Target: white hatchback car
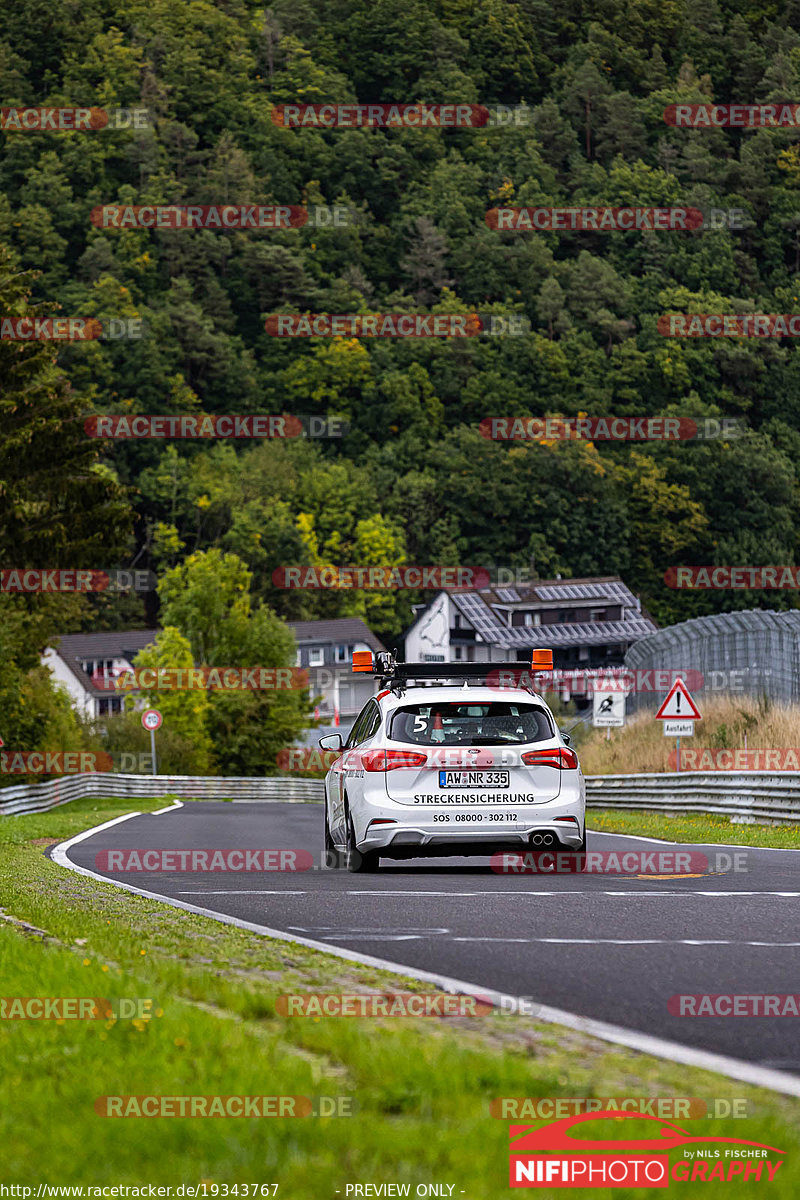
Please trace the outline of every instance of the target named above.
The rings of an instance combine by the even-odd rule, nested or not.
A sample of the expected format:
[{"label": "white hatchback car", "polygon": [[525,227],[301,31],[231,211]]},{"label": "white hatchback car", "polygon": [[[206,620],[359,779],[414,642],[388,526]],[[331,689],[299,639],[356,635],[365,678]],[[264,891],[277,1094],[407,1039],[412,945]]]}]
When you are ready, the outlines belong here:
[{"label": "white hatchback car", "polygon": [[[492,683],[509,664],[397,664],[391,655],[357,652],[353,669],[374,671],[384,686],[360,711],[344,747],[338,733],[319,739],[324,748],[342,752],[325,777],[325,847],[329,861],[359,872],[378,869],[380,857],[399,859],[425,856],[490,855],[498,851],[560,850],[578,853],[585,850],[585,784],[578,760],[544,700],[529,687]],[[535,670],[553,661],[550,651],[534,651]]]}]

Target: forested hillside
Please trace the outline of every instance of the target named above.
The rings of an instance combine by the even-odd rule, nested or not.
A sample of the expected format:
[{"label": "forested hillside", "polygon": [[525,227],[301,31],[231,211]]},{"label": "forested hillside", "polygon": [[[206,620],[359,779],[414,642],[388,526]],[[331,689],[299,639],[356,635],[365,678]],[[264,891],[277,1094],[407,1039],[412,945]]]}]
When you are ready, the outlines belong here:
[{"label": "forested hillside", "polygon": [[[148,109],[150,129],[0,133],[0,238],[5,245],[0,311],[20,315],[28,301],[39,315],[142,318],[145,337],[28,347],[21,378],[18,345],[0,343],[4,419],[14,435],[5,442],[0,518],[8,565],[131,563],[161,572],[212,546],[239,556],[253,573],[253,595],[284,617],[361,613],[387,638],[403,630],[413,597],[407,594],[283,592],[271,586],[272,571],[286,563],[460,563],[534,566],[540,576],[620,573],[661,623],[726,608],[794,605],[790,592],[675,592],[664,585],[664,571],[675,563],[793,564],[797,546],[800,371],[791,339],[666,339],[656,325],[667,312],[800,313],[800,151],[795,129],[675,128],[662,115],[669,105],[800,99],[800,7],[794,3],[580,2],[277,0],[268,10],[241,0],[81,0],[81,4],[30,0],[6,9],[0,34],[2,101],[5,106],[84,105]],[[90,414],[272,413],[336,414],[350,423],[347,437],[326,440],[86,442],[81,421]],[[738,417],[743,435],[699,443],[493,442],[478,430],[485,416],[580,415]],[[525,336],[416,340],[348,337],[277,339],[264,330],[268,313],[519,312],[532,324]],[[346,204],[359,218],[345,227],[229,231],[98,228],[90,214],[101,204]],[[329,102],[412,101],[530,106],[527,124],[466,129],[286,128],[273,120],[274,105]],[[503,232],[490,227],[485,213],[498,205],[684,206],[742,212],[741,228],[651,232]],[[44,561],[34,562],[21,531],[20,504],[60,512],[59,491],[84,479],[88,526],[77,550],[69,520],[57,527]],[[59,615],[62,629],[143,622],[140,600],[83,604]],[[59,405],[58,450],[28,470],[20,446],[44,447],[49,399],[18,401],[33,379]]]}]

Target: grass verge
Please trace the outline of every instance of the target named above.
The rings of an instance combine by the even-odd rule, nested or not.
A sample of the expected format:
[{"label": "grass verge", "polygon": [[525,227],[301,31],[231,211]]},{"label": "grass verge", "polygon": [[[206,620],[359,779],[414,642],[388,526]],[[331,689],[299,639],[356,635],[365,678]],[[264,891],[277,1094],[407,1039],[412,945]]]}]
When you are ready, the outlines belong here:
[{"label": "grass verge", "polygon": [[[708,770],[701,752],[705,750],[799,750],[795,758],[786,760],[795,765],[800,756],[800,708],[783,706],[742,696],[699,700],[703,719],[696,722],[694,737],[682,739],[681,747],[685,771],[695,765],[700,769]],[[611,737],[606,739],[606,729],[575,730],[576,744],[584,773],[590,775],[665,772],[675,770],[675,739],[663,736],[662,722],[654,719],[654,710],[633,716],[624,727],[610,730]]]},{"label": "grass verge", "polygon": [[796,825],[780,825],[770,826],[733,823],[726,817],[702,814],[677,814],[673,816],[645,810],[601,809],[589,808],[587,812],[587,828],[605,832],[636,835],[680,842],[720,844],[791,849],[800,849],[800,828]]},{"label": "grass verge", "polygon": [[[220,1184],[279,1183],[278,1197],[300,1200],[345,1196],[346,1183],[405,1184],[453,1184],[452,1196],[492,1200],[508,1188],[507,1122],[490,1116],[490,1101],[499,1097],[694,1097],[746,1102],[747,1120],[708,1116],[690,1123],[692,1133],[751,1139],[787,1150],[787,1161],[770,1186],[770,1195],[781,1200],[796,1196],[800,1167],[800,1101],[619,1048],[527,1017],[426,1019],[284,1018],[276,1015],[276,997],[291,991],[434,991],[401,976],[361,967],[303,947],[269,940],[67,872],[44,857],[44,845],[132,810],[130,800],[76,802],[48,813],[0,820],[0,944],[4,995],[152,999],[153,1018],[133,1021],[0,1021],[1,1078],[0,1133],[5,1173],[11,1182],[65,1184]],[[348,1097],[357,1111],[351,1116],[292,1119],[104,1118],[94,1113],[97,1096],[118,1095],[270,1095]],[[729,1195],[725,1184],[707,1183],[704,1196]],[[627,1133],[652,1136],[652,1127],[633,1120]],[[596,1136],[620,1136],[619,1126],[604,1122]],[[141,811],[165,806],[161,799],[134,804]],[[680,1193],[697,1185],[671,1183]]]}]

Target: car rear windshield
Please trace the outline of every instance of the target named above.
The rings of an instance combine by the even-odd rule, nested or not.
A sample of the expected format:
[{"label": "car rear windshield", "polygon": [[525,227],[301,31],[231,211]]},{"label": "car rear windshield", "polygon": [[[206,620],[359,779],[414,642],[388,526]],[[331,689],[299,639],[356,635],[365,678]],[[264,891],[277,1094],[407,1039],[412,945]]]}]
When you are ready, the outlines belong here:
[{"label": "car rear windshield", "polygon": [[538,705],[513,702],[432,702],[405,706],[395,711],[392,718],[390,736],[393,740],[418,745],[485,745],[524,744],[553,738],[554,734],[548,714]]}]

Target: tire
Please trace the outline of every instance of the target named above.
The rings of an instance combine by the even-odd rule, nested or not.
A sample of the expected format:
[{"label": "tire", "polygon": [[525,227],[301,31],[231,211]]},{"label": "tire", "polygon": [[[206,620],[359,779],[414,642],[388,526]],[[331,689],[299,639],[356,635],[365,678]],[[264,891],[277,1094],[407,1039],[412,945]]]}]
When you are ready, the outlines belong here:
[{"label": "tire", "polygon": [[325,865],[326,869],[340,869],[343,865],[343,857],[342,853],[336,846],[331,836],[328,820],[327,805],[327,799],[324,806],[324,849]]},{"label": "tire", "polygon": [[371,873],[378,870],[380,857],[375,851],[362,852],[357,849],[351,815],[348,808],[346,814],[346,827],[347,839],[345,855],[347,868],[350,873]]}]

